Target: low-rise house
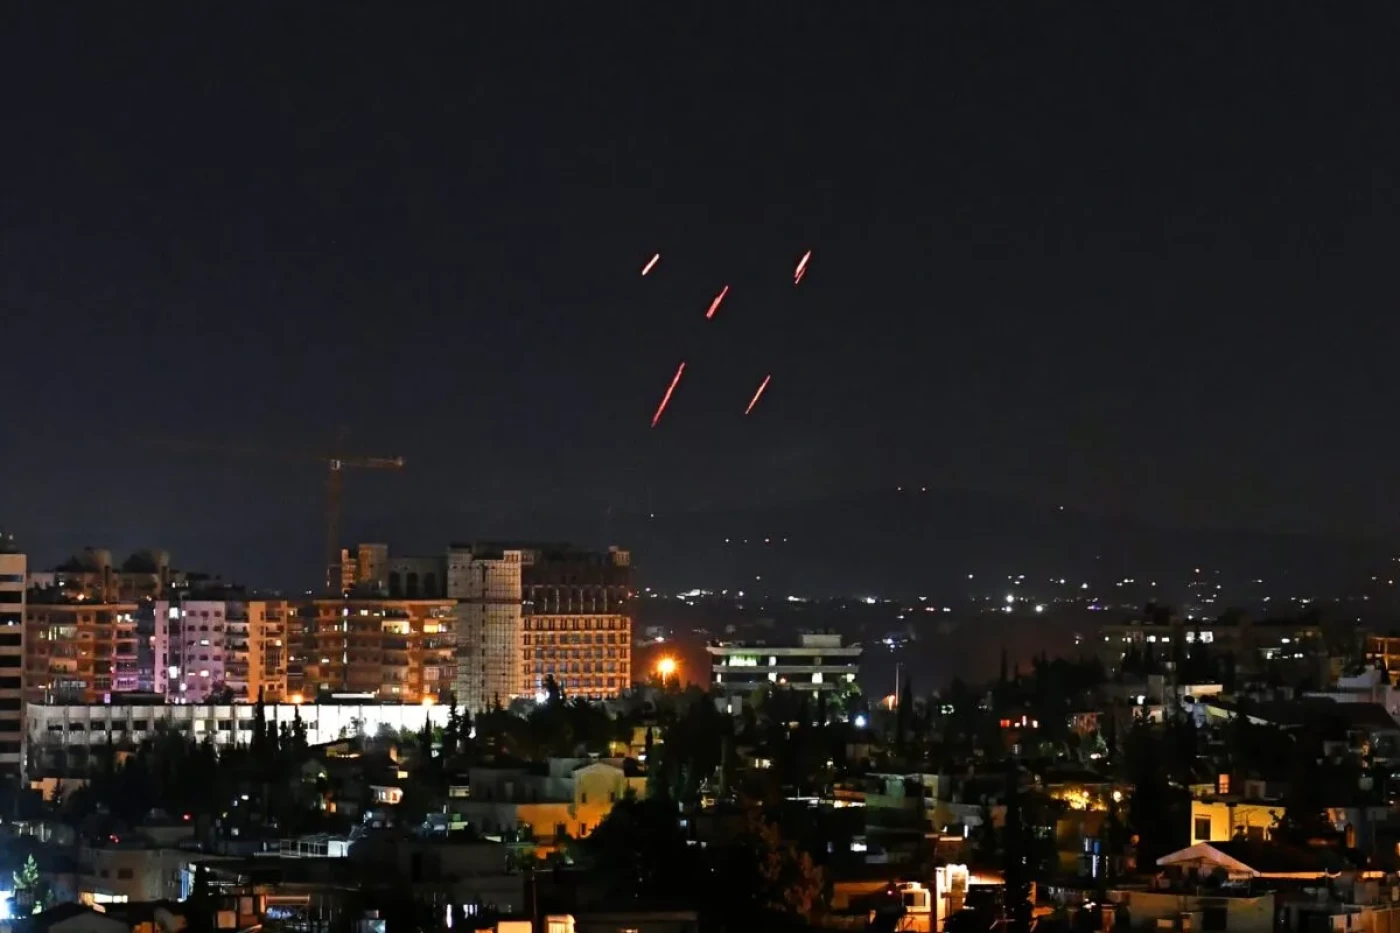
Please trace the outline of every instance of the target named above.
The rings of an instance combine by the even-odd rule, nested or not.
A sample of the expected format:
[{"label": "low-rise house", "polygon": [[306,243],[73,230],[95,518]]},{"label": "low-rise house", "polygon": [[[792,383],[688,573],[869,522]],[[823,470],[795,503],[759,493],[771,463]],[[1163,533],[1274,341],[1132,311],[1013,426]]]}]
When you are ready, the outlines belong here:
[{"label": "low-rise house", "polygon": [[640,794],[645,792],[645,778],[633,771],[627,760],[557,758],[540,765],[472,768],[469,773],[470,797],[453,801],[453,807],[480,834],[513,839],[526,836],[542,843],[562,837],[581,838],[588,835],[629,792]]},{"label": "low-rise house", "polygon": [[101,845],[85,844],[78,851],[78,897],[83,904],[100,905],[117,903],[179,899],[181,892],[181,868],[190,855],[181,850],[157,844],[147,837],[138,835],[125,837],[111,837]]}]

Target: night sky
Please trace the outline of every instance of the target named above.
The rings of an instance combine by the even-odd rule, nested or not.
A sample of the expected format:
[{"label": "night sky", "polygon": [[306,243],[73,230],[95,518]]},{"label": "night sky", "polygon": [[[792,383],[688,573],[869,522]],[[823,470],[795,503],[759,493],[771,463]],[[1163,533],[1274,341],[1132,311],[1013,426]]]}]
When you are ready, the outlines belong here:
[{"label": "night sky", "polygon": [[[438,550],[448,539],[521,533],[511,516],[720,508],[919,483],[1178,525],[1353,535],[1400,532],[1396,401],[1400,10],[1393,2],[1313,3],[770,2],[738,4],[14,4],[1,16],[0,321],[6,394],[0,457],[0,523],[46,563],[84,545],[169,547],[180,564],[281,584],[314,576],[321,548],[322,473],[314,462],[169,450],[158,437],[294,450],[326,448],[343,426],[355,451],[408,457],[404,474],[348,477],[346,534],[388,537],[396,550]],[[680,360],[688,370],[659,429],[648,428],[653,408]],[[768,372],[774,380],[752,417],[741,411]],[[790,276],[804,250],[815,251],[800,289]],[[703,312],[724,284],[732,290],[713,322]],[[656,250],[663,260],[645,280],[637,272]]]}]

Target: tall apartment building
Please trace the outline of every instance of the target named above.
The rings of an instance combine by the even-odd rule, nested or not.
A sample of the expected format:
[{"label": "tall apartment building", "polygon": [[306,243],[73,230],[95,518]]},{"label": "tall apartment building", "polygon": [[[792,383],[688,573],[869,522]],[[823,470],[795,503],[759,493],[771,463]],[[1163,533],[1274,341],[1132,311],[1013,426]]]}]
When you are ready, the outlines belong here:
[{"label": "tall apartment building", "polygon": [[134,692],[139,687],[135,603],[106,602],[77,596],[65,589],[32,589],[28,591],[23,641],[25,696],[30,703],[109,703],[115,694]]},{"label": "tall apartment building", "polygon": [[288,627],[297,610],[287,600],[251,597],[239,590],[204,590],[190,596],[156,601],[154,612],[154,690],[179,703],[201,703],[231,694],[232,700],[253,702],[261,690],[268,701],[290,695],[288,676]]},{"label": "tall apartment building", "polygon": [[453,545],[447,557],[447,595],[456,601],[458,644],[457,699],[469,709],[479,710],[498,700],[504,704],[517,697],[536,695],[550,676],[566,690],[577,695],[598,698],[617,695],[631,684],[631,604],[630,555],[614,547],[605,552],[584,551],[564,546]]},{"label": "tall apartment building", "polygon": [[528,687],[538,693],[548,675],[571,694],[596,699],[616,696],[631,685],[632,608],[630,553],[615,547],[603,553],[568,549],[540,552],[523,573],[525,608],[523,639],[520,646],[521,678]]},{"label": "tall apartment building", "polygon": [[389,555],[388,546],[384,544],[366,544],[362,543],[352,548],[341,549],[340,555],[341,593],[351,593],[359,590],[388,591]]},{"label": "tall apartment building", "polygon": [[23,693],[24,647],[26,600],[26,558],[23,554],[7,552],[5,540],[0,539],[0,778],[16,778],[22,773],[25,761],[24,752],[25,721]]},{"label": "tall apartment building", "polygon": [[307,700],[316,694],[373,694],[381,700],[415,703],[435,701],[453,685],[456,667],[453,604],[445,599],[350,598],[316,600],[302,613],[302,637],[306,654],[303,690]]},{"label": "tall apartment building", "polygon": [[523,566],[535,559],[531,549],[452,544],[447,557],[447,596],[456,602],[457,658],[456,699],[473,713],[484,709],[495,700],[505,703],[527,692],[522,675],[523,617]]}]

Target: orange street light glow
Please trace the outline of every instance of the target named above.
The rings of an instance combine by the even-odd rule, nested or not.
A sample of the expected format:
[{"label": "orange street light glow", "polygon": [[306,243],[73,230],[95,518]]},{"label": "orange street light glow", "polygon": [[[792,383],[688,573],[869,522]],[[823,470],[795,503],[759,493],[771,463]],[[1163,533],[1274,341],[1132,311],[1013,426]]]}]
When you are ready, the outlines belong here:
[{"label": "orange street light glow", "polygon": [[674,658],[667,656],[659,659],[656,665],[656,670],[663,678],[667,678],[675,673],[677,669],[677,664]]}]

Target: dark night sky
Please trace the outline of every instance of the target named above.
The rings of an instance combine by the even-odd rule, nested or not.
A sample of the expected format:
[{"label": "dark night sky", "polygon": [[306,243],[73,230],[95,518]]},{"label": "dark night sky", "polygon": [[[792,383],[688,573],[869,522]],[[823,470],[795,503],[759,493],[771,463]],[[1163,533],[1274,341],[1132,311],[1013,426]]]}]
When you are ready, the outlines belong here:
[{"label": "dark night sky", "polygon": [[[1394,3],[874,3],[728,4],[16,4],[0,15],[0,73],[5,89],[0,152],[0,316],[7,401],[0,465],[0,521],[49,562],[84,544],[170,546],[179,562],[245,576],[298,573],[319,555],[320,475],[315,465],[170,452],[149,442],[168,435],[270,446],[323,447],[342,424],[365,452],[405,454],[411,469],[399,476],[351,476],[347,530],[375,529],[416,550],[479,534],[510,534],[515,510],[706,508],[917,481],[1188,525],[1348,534],[1399,532],[1395,369],[1400,10]],[[690,368],[660,429],[648,429],[652,409],[679,359]],[[764,372],[775,378],[755,417],[739,414]],[[792,265],[807,247],[815,252],[803,287],[791,288]],[[702,314],[722,284],[733,289],[715,322]],[[486,512],[490,528],[461,528],[449,515]],[[647,280],[636,273],[654,250],[664,259]]]}]

